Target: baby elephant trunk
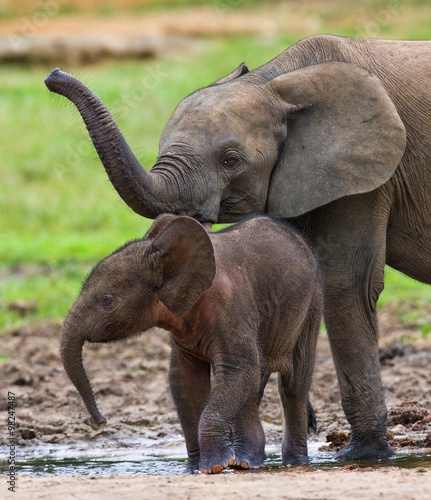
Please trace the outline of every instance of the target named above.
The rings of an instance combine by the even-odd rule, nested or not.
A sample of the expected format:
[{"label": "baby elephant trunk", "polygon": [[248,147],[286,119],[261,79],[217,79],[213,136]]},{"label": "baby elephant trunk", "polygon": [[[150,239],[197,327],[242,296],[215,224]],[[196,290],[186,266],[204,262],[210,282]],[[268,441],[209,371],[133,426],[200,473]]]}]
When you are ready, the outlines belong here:
[{"label": "baby elephant trunk", "polygon": [[107,422],[105,418],[99,411],[96,404],[93,392],[82,361],[82,350],[84,342],[83,336],[71,331],[69,327],[65,325],[62,329],[61,338],[61,359],[66,372],[72,382],[80,394],[92,418],[97,425],[105,424]]}]

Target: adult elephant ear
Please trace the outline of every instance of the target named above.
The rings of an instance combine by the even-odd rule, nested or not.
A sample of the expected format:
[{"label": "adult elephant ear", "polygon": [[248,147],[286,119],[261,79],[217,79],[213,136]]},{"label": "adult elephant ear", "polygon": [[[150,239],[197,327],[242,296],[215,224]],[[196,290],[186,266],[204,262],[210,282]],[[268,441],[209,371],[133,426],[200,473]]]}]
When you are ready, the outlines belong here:
[{"label": "adult elephant ear", "polygon": [[344,196],[371,191],[384,183],[392,176],[404,153],[406,141],[405,128],[392,101],[378,78],[357,65],[338,62],[330,62],[301,69],[281,75],[265,85],[281,101],[287,120],[287,131],[285,147],[273,172],[269,189],[267,209],[269,213],[284,217],[295,217]]},{"label": "adult elephant ear", "polygon": [[214,252],[212,244],[208,234],[202,225],[192,218],[185,216],[165,216],[160,218],[153,228],[157,225],[162,229],[157,235],[150,248],[150,253],[158,255],[158,270],[161,276],[158,292],[160,300],[178,317],[182,317],[196,302],[204,291],[211,287],[216,271]]},{"label": "adult elephant ear", "polygon": [[237,67],[234,71],[210,85],[210,87],[219,85],[225,83],[226,83],[240,77],[249,72],[248,68],[244,62]]}]

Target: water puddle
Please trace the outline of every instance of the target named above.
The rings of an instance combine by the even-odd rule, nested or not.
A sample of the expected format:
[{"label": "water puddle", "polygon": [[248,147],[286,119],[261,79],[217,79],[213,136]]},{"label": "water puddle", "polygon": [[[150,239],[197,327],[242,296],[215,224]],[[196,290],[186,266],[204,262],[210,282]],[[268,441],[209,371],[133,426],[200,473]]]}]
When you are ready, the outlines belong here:
[{"label": "water puddle", "polygon": [[179,475],[183,473],[186,464],[186,460],[166,459],[160,458],[155,460],[127,461],[97,460],[91,460],[83,461],[79,459],[65,459],[59,460],[47,458],[46,459],[30,460],[24,463],[17,462],[19,474],[37,476],[71,476],[75,475],[86,476],[107,476],[116,475],[120,476],[137,475]]},{"label": "water puddle", "polygon": [[[74,447],[62,445],[45,445],[38,447],[23,449],[16,463],[18,473],[33,476],[70,476],[74,475],[98,477],[116,475],[122,476],[135,475],[181,475],[186,467],[186,453],[184,447],[149,448],[144,446],[129,448],[95,448],[85,445]],[[359,467],[370,468],[392,467],[403,468],[431,467],[431,453],[400,453],[394,458],[369,462],[355,462]],[[322,443],[310,443],[309,455],[311,465],[301,468],[304,472],[316,470],[331,470],[338,469],[350,464],[336,461],[332,459],[332,455],[317,451]],[[268,473],[275,473],[291,470],[298,470],[298,467],[290,468],[282,465],[280,454],[276,452],[276,447],[267,450],[268,456],[265,466],[257,470],[245,472],[255,474]],[[0,474],[5,474],[8,470],[6,461],[0,459]],[[238,471],[229,469],[223,473],[244,473],[244,471]],[[4,447],[0,447],[1,457],[7,456],[3,452]]]},{"label": "water puddle", "polygon": [[[371,468],[376,469],[386,467],[408,468],[427,467],[431,467],[431,453],[407,453],[405,454],[399,454],[395,457],[389,459],[385,459],[372,461],[356,461],[353,468]],[[304,470],[333,470],[342,468],[348,466],[352,466],[352,462],[343,462],[337,461],[328,456],[320,455],[315,456],[310,456],[310,465],[301,468]],[[255,472],[265,472],[274,473],[290,469],[282,464],[280,455],[270,455],[264,467]]]}]

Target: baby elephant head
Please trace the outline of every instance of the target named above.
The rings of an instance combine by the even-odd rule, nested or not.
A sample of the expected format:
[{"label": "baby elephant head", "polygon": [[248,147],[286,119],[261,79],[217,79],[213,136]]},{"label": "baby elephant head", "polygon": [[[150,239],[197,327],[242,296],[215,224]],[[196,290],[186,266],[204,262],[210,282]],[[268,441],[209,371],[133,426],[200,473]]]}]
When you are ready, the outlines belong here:
[{"label": "baby elephant head", "polygon": [[61,337],[61,356],[64,367],[69,377],[81,395],[93,420],[99,424],[107,422],[97,409],[92,390],[82,362],[82,349],[84,342],[109,342],[124,339],[146,330],[155,325],[162,316],[182,317],[191,309],[204,291],[210,288],[215,275],[214,251],[208,234],[198,222],[185,216],[161,215],[143,239],[130,242],[98,263],[84,284],[81,293],[64,322]]}]

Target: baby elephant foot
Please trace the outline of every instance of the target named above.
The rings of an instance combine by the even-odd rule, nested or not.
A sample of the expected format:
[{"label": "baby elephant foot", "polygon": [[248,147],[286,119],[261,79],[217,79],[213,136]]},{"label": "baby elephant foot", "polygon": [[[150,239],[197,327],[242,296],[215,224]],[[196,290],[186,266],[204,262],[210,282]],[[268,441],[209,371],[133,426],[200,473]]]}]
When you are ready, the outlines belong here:
[{"label": "baby elephant foot", "polygon": [[235,465],[235,455],[233,449],[228,449],[221,453],[214,453],[207,456],[201,454],[200,467],[200,471],[204,474],[216,474],[221,472],[227,467]]},{"label": "baby elephant foot", "polygon": [[282,455],[282,461],[284,465],[309,465],[309,461],[308,456],[306,453],[292,452],[284,452]]},{"label": "baby elephant foot", "polygon": [[196,460],[190,460],[190,458],[189,458],[184,474],[195,474],[199,472],[199,456],[196,462]]},{"label": "baby elephant foot", "polygon": [[262,451],[262,452],[240,451],[235,448],[235,454],[236,458],[233,467],[239,469],[257,469],[263,466],[264,462],[266,458],[266,454]]},{"label": "baby elephant foot", "polygon": [[308,457],[291,457],[293,458],[283,459],[283,464],[286,465],[296,465],[300,466],[305,465],[309,465],[309,461]]},{"label": "baby elephant foot", "polygon": [[235,458],[234,460],[233,458],[228,461],[227,465],[223,465],[219,463],[215,464],[210,467],[209,466],[201,468],[201,473],[206,474],[217,474],[221,472],[226,468],[235,464]]}]

